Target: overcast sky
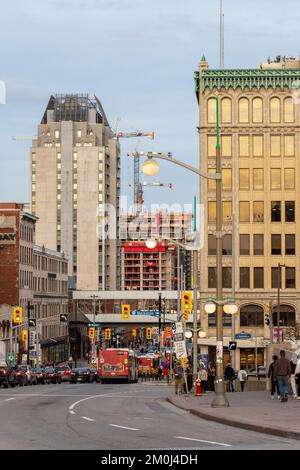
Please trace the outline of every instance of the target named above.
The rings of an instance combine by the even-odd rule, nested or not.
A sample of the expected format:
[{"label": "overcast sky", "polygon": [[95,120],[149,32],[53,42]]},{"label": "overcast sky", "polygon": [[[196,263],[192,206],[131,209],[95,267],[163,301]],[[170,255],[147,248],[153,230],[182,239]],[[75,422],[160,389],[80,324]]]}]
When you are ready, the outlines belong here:
[{"label": "overcast sky", "polygon": [[[197,116],[197,103],[194,91],[194,73],[204,52],[211,68],[219,67],[219,0],[76,0],[16,0],[1,3],[0,53],[1,60],[0,79],[5,82],[7,91],[6,105],[0,104],[0,201],[29,201],[29,157],[30,137],[34,136],[50,95],[57,93],[95,93],[100,99],[113,129],[117,118],[121,118],[119,131],[154,130],[156,135],[155,140],[140,139],[139,150],[171,151],[175,157],[196,165],[198,161]],[[254,68],[271,55],[282,54],[298,56],[300,51],[299,34],[299,0],[223,0],[225,19],[225,68]],[[145,203],[190,203],[198,187],[197,178],[163,161],[159,174],[154,180],[176,185],[174,190],[145,188]],[[132,190],[128,185],[133,182],[133,162],[125,155],[135,149],[138,139],[121,140],[122,159],[122,194],[129,196],[132,203]],[[29,140],[13,141],[11,136],[24,136]]]}]

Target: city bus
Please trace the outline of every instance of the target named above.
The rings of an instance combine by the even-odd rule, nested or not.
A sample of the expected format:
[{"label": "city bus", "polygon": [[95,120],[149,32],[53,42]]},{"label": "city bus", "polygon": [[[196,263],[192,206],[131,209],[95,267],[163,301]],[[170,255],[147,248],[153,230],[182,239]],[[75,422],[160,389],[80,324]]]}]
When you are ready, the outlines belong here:
[{"label": "city bus", "polygon": [[130,383],[138,381],[138,359],[136,354],[133,350],[125,348],[107,348],[109,349],[99,351],[98,362],[98,371],[101,382],[110,381],[124,381]]},{"label": "city bus", "polygon": [[138,367],[139,377],[148,378],[153,377],[154,373],[154,358],[150,356],[145,355],[143,356],[139,356],[138,359],[139,365]]}]

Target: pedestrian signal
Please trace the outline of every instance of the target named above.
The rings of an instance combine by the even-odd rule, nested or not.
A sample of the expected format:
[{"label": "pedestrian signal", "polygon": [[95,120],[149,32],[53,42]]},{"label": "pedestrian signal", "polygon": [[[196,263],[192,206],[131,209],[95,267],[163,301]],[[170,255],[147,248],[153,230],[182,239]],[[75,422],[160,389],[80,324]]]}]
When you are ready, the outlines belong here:
[{"label": "pedestrian signal", "polygon": [[122,320],[129,320],[130,318],[130,305],[128,304],[122,304],[122,311],[121,309]]},{"label": "pedestrian signal", "polygon": [[268,303],[266,304],[265,317],[265,324],[269,326],[270,324],[270,304]]},{"label": "pedestrian signal", "polygon": [[149,328],[146,328],[146,339],[149,339],[149,341],[152,337],[152,331],[151,327],[147,327]]},{"label": "pedestrian signal", "polygon": [[90,327],[88,330],[88,333],[89,339],[94,339],[95,335],[95,329],[94,327]]},{"label": "pedestrian signal", "polygon": [[14,307],[13,316],[13,322],[16,324],[21,324],[22,322],[22,308],[20,307]]}]

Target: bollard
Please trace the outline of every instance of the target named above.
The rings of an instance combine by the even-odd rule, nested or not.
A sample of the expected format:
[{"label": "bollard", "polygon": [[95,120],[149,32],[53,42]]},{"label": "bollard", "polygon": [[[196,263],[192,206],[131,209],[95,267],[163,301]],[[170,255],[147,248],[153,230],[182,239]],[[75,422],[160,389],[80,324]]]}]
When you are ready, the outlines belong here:
[{"label": "bollard", "polygon": [[195,383],[195,396],[201,396],[202,392],[201,386],[201,382],[198,378]]}]

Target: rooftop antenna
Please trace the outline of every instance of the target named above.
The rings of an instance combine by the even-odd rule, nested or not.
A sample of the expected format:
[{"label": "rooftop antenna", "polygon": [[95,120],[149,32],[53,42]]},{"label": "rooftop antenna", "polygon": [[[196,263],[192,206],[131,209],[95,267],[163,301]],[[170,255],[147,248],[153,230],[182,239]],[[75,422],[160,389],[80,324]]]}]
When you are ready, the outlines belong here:
[{"label": "rooftop antenna", "polygon": [[220,69],[224,69],[224,18],[222,0],[220,0]]}]

